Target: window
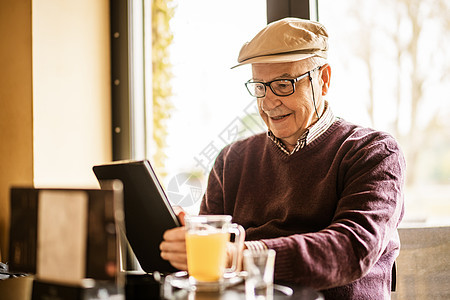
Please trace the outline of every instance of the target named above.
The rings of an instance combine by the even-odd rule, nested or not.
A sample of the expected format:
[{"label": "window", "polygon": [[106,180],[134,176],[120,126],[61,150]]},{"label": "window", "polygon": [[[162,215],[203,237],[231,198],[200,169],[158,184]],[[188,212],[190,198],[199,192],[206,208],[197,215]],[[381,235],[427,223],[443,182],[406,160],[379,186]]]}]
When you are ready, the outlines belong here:
[{"label": "window", "polygon": [[[389,132],[397,138],[407,158],[408,169],[405,198],[406,212],[403,226],[414,225],[423,226],[449,224],[450,220],[450,120],[450,103],[446,98],[445,87],[449,85],[450,62],[444,53],[450,45],[449,3],[445,0],[432,1],[428,0],[365,1],[347,0],[343,1],[322,0],[309,2],[314,10],[317,4],[319,21],[328,28],[330,36],[329,62],[332,68],[332,84],[327,99],[336,115],[358,124]],[[206,186],[207,175],[218,152],[227,144],[238,138],[265,130],[253,100],[247,93],[243,83],[251,77],[251,71],[248,65],[230,70],[235,63],[241,45],[262,28],[266,23],[266,0],[225,1],[192,0],[188,1],[174,0],[176,6],[174,16],[170,22],[173,38],[170,53],[173,77],[171,81],[173,110],[167,124],[168,133],[164,170],[158,169],[172,201],[191,212],[196,211]],[[153,152],[151,144],[146,154]]]},{"label": "window", "polygon": [[446,97],[449,80],[450,63],[447,52],[450,42],[449,4],[447,0],[429,1],[418,0],[374,1],[347,1],[319,0],[319,20],[327,27],[330,37],[330,55],[329,60],[332,67],[332,83],[328,99],[335,114],[353,122],[389,132],[395,136],[400,143],[407,159],[407,180],[405,196],[406,212],[402,226],[428,226],[450,224],[450,143],[450,103]]},{"label": "window", "polygon": [[237,57],[242,44],[266,25],[266,0],[232,0],[226,1],[192,0],[190,1],[177,1],[174,17],[171,22],[171,27],[174,37],[170,56],[172,63],[173,78],[171,82],[173,94],[172,100],[174,108],[167,123],[168,129],[165,170],[164,182],[171,201],[182,206],[189,212],[197,212],[202,195],[206,188],[207,177],[217,154],[224,146],[240,137],[265,130],[257,114],[256,102],[247,94],[244,84],[251,76],[251,69],[247,66],[234,69],[229,69],[237,63]]}]

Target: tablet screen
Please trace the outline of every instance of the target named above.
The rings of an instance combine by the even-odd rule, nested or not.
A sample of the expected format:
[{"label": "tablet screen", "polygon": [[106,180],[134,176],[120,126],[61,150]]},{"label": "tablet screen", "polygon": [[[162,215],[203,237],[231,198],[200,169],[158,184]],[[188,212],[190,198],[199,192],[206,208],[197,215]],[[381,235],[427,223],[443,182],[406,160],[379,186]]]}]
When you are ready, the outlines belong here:
[{"label": "tablet screen", "polygon": [[163,273],[177,271],[168,261],[164,260],[160,257],[159,245],[162,241],[164,232],[168,229],[180,226],[179,222],[157,177],[148,160],[140,161],[121,161],[108,164],[94,166],[93,170],[100,184],[105,180],[118,179],[122,181],[123,187],[125,222],[126,236],[131,247],[143,270],[149,273],[154,271],[158,271]]}]

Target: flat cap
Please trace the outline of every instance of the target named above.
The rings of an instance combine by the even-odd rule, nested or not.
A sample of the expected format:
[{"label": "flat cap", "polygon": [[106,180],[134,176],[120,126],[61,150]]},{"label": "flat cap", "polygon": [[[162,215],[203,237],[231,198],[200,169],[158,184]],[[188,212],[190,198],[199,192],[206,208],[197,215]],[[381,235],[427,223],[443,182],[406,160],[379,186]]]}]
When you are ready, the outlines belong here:
[{"label": "flat cap", "polygon": [[269,24],[262,30],[250,41],[245,43],[241,48],[238,59],[239,64],[234,67],[246,64],[259,63],[275,63],[296,61],[316,56],[327,58],[328,42],[328,35],[327,31],[323,25],[317,22],[308,20],[290,17],[275,21]]}]

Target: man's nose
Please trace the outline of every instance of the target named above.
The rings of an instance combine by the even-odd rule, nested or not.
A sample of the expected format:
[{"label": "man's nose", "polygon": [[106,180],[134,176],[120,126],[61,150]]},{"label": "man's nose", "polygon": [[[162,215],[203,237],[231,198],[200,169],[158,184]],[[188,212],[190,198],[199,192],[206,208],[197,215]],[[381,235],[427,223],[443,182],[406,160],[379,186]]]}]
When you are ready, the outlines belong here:
[{"label": "man's nose", "polygon": [[266,112],[266,111],[270,111],[281,105],[282,102],[280,101],[279,96],[275,95],[269,87],[266,91],[266,95],[265,96],[261,98],[261,103],[260,105],[262,110]]}]

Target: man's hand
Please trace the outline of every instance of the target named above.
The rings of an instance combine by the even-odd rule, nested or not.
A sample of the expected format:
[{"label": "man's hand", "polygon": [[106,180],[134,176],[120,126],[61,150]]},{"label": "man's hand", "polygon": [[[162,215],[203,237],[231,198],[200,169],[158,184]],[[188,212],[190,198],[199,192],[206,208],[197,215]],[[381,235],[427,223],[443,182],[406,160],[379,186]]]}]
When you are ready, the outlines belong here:
[{"label": "man's hand", "polygon": [[184,226],[167,230],[163,236],[164,241],[160,244],[161,256],[162,258],[169,261],[171,265],[178,269],[183,270],[187,270],[187,259],[185,237],[186,231],[184,225],[185,225],[184,218],[186,214],[182,209],[178,207],[174,207],[174,210],[176,213],[180,222]]},{"label": "man's hand", "polygon": [[171,265],[178,269],[183,270],[187,270],[187,259],[185,237],[185,227],[178,227],[166,231],[163,236],[164,240],[160,245],[161,255],[162,258],[169,261]]},{"label": "man's hand", "polygon": [[238,243],[237,245],[231,242],[227,242],[227,263],[226,268],[231,268],[233,264],[234,256],[237,255],[236,267],[236,271],[238,272],[242,270],[243,270],[243,251],[245,247],[244,243]]}]

